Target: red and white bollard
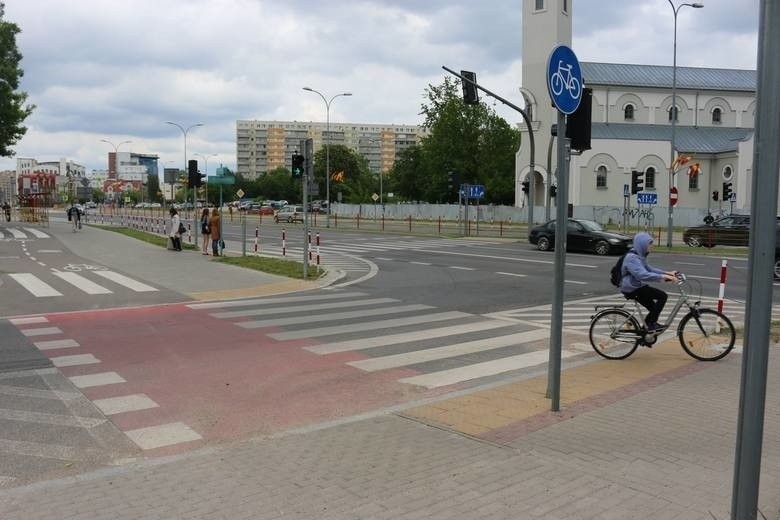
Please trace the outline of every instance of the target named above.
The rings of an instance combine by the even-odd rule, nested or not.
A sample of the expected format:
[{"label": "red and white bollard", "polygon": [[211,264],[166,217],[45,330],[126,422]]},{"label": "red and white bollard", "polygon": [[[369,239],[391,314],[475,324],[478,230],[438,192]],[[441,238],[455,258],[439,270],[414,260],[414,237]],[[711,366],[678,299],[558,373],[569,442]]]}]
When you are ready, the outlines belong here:
[{"label": "red and white bollard", "polygon": [[286,256],[286,232],[284,228],[282,230],[282,256]]},{"label": "red and white bollard", "polygon": [[319,272],[320,266],[320,236],[318,231],[316,234],[316,263],[318,272]]},{"label": "red and white bollard", "polygon": [[722,312],[723,308],[725,288],[726,277],[727,271],[727,260],[723,259],[722,261],[720,278],[719,293],[718,297],[717,308],[718,312]]},{"label": "red and white bollard", "polygon": [[254,251],[256,255],[258,252],[258,248],[259,230],[259,226],[256,226],[255,232],[254,247]]},{"label": "red and white bollard", "polygon": [[311,261],[313,257],[312,249],[311,244],[312,246],[311,237],[311,233],[309,230],[307,238],[308,246],[307,248],[308,252],[308,260]]}]

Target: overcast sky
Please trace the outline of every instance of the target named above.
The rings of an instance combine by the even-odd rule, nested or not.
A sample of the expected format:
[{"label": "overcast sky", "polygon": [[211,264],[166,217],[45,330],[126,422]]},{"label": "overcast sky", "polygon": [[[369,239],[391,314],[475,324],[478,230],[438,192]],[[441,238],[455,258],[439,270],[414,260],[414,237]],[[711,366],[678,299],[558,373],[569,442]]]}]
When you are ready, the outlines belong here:
[{"label": "overcast sky", "polygon": [[[29,131],[16,147],[17,157],[31,157],[43,161],[68,158],[91,169],[106,169],[109,144],[129,140],[119,151],[158,154],[164,166],[183,167],[183,132],[162,122],[170,119],[184,127],[201,122],[205,125],[189,131],[187,153],[209,155],[209,174],[220,163],[235,167],[235,128],[237,119],[325,121],[325,104],[319,96],[301,89],[308,85],[329,97],[346,90],[354,95],[335,99],[330,110],[331,122],[419,124],[425,86],[443,82],[442,65],[476,71],[480,83],[521,106],[521,0],[39,0],[6,0],[5,19],[21,26],[17,42],[24,57],[22,88],[37,107],[26,123]],[[673,12],[668,0],[571,0],[573,19],[573,49],[581,61],[671,65],[673,50]],[[756,69],[758,0],[704,0],[704,9],[683,8],[678,15],[678,66]],[[500,105],[495,108],[514,125],[521,118]],[[15,169],[15,158],[0,158],[0,170]]]}]

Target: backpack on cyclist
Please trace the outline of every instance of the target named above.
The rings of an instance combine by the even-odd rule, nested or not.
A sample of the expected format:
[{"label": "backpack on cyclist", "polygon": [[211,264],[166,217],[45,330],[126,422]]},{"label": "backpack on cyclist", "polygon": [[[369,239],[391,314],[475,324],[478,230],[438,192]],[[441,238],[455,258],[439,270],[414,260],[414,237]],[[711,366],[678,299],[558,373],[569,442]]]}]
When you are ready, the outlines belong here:
[{"label": "backpack on cyclist", "polygon": [[620,257],[610,271],[610,281],[612,285],[616,287],[620,287],[622,279],[622,267],[625,257],[629,253],[627,252],[620,256]]}]

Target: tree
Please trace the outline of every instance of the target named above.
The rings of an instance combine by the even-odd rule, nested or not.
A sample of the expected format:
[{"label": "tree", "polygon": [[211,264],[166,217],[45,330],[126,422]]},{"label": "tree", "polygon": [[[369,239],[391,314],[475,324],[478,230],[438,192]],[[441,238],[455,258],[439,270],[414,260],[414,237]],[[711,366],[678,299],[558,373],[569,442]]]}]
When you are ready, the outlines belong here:
[{"label": "tree", "polygon": [[158,194],[160,191],[159,177],[156,175],[147,175],[147,183],[146,187],[148,199],[151,201],[158,202],[162,199]]},{"label": "tree", "polygon": [[[519,145],[520,133],[499,116],[487,104],[466,105],[461,98],[460,84],[446,76],[442,85],[429,85],[426,90],[427,102],[421,106],[421,113],[425,118],[423,125],[430,133],[421,140],[419,152],[414,152],[414,172],[417,177],[413,188],[399,185],[398,191],[403,194],[413,195],[414,199],[432,202],[457,201],[458,194],[448,190],[448,172],[457,171],[465,183],[485,185],[487,194],[484,202],[514,203],[514,173],[515,151]],[[402,165],[401,169],[393,168],[403,175],[410,174],[409,164]]]},{"label": "tree", "polygon": [[258,180],[259,189],[258,194],[270,199],[279,200],[287,200],[291,202],[296,202],[301,200],[302,194],[302,190],[300,181],[292,178],[291,171],[284,167],[279,167],[270,171]]},{"label": "tree", "polygon": [[33,112],[34,105],[25,105],[27,94],[19,90],[19,80],[23,75],[23,70],[18,66],[23,56],[19,52],[16,45],[16,34],[21,31],[16,24],[4,21],[4,3],[0,1],[0,157],[12,157],[15,152],[11,149],[24,135],[28,129],[23,124],[24,120]]},{"label": "tree", "polygon": [[[331,199],[338,200],[337,193],[342,193],[342,202],[353,203],[363,203],[372,202],[371,195],[378,190],[378,178],[371,173],[368,161],[362,156],[345,146],[341,145],[330,146],[330,171],[331,179],[330,183]],[[315,153],[314,162],[314,177],[318,183],[320,196],[324,198],[327,192],[325,172],[327,161],[326,148],[324,147]],[[343,180],[334,179],[333,175],[343,172]]]}]

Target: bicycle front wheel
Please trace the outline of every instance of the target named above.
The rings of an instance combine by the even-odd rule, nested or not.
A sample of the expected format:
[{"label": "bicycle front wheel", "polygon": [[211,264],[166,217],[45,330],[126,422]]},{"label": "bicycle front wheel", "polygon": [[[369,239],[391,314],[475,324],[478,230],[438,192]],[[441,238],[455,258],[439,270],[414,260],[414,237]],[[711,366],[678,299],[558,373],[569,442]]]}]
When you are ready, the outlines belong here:
[{"label": "bicycle front wheel", "polygon": [[590,342],[594,350],[604,358],[616,360],[628,358],[636,349],[641,337],[640,327],[636,319],[629,313],[621,309],[607,309],[595,315],[591,322],[589,333]]},{"label": "bicycle front wheel", "polygon": [[690,312],[682,318],[678,327],[678,337],[685,352],[695,359],[703,361],[716,361],[727,355],[734,347],[736,336],[734,326],[728,318],[720,312],[710,309],[700,309],[694,312]]}]

